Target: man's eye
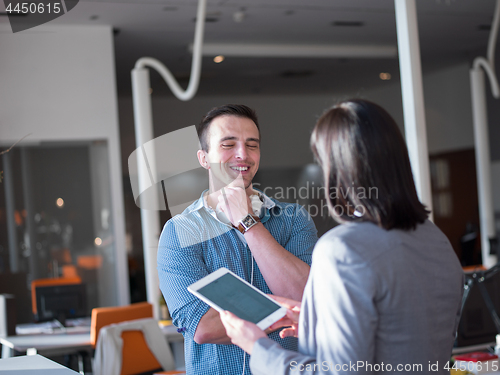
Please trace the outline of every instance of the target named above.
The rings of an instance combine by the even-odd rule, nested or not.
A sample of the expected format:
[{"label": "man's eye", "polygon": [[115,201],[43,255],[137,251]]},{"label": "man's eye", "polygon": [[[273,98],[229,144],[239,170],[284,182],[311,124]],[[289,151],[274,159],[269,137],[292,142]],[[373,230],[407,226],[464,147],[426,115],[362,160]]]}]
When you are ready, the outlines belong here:
[{"label": "man's eye", "polygon": [[233,146],[232,144],[222,144],[221,146],[224,148],[229,148]]},{"label": "man's eye", "polygon": [[259,147],[256,145],[248,145],[246,146],[253,149],[257,149]]}]

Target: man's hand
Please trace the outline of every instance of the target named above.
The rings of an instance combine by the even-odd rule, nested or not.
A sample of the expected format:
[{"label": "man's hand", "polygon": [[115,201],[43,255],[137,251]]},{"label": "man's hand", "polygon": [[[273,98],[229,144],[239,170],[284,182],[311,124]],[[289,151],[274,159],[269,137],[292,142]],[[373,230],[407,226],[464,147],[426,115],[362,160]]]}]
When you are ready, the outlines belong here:
[{"label": "man's hand", "polygon": [[218,198],[218,203],[217,207],[224,212],[231,222],[236,228],[239,224],[239,221],[243,218],[250,212],[251,203],[245,189],[243,180],[240,174],[232,183],[221,189],[221,193]]},{"label": "man's hand", "polygon": [[272,295],[269,296],[288,309],[285,317],[273,324],[268,328],[273,331],[283,327],[287,327],[280,332],[280,337],[283,338],[291,336],[294,337],[298,337],[298,324],[301,307],[301,302],[286,298]]},{"label": "man's hand", "polygon": [[257,340],[263,337],[267,337],[266,333],[255,324],[239,318],[235,315],[228,311],[224,311],[219,314],[226,331],[227,335],[231,338],[231,342],[239,347],[249,354],[251,354],[254,345]]}]

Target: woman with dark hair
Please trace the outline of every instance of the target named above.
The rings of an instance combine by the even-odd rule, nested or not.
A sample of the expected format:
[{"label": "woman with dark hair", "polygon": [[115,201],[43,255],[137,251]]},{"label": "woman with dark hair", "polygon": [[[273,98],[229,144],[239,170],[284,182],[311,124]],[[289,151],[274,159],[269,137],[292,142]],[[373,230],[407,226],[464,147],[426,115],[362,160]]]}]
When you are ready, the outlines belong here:
[{"label": "woman with dark hair", "polygon": [[288,308],[287,316],[270,328],[288,327],[279,332],[282,337],[294,335],[299,337],[299,352],[284,350],[254,324],[240,319],[228,312],[221,313],[221,319],[232,342],[251,354],[250,366],[253,374],[311,374],[355,372],[359,373],[386,372],[398,373],[411,372],[446,374],[460,314],[460,306],[463,289],[463,271],[447,237],[427,218],[429,213],[417,197],[405,142],[395,122],[383,108],[368,101],[356,99],[342,102],[329,110],[318,120],[311,138],[312,150],[324,173],[325,192],[330,214],[340,225],[326,233],[318,242],[313,253],[313,262],[302,302],[276,297],[274,298]]}]

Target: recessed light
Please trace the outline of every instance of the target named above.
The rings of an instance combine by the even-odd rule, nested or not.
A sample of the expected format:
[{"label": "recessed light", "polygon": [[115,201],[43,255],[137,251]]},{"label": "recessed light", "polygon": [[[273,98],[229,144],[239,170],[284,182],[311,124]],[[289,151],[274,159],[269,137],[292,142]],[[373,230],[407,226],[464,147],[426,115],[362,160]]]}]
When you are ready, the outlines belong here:
[{"label": "recessed light", "polygon": [[379,74],[379,78],[382,80],[390,80],[391,78],[391,74],[389,73],[383,72]]},{"label": "recessed light", "polygon": [[[218,22],[219,19],[216,17],[206,17],[205,20],[206,23],[213,23]],[[193,22],[196,22],[197,18],[195,18],[197,17],[193,18]]]},{"label": "recessed light", "polygon": [[98,246],[102,245],[102,241],[103,242],[101,238],[97,237],[96,237],[94,241],[95,245]]},{"label": "recessed light", "polygon": [[57,207],[62,208],[64,207],[64,200],[62,198],[58,198],[56,201],[56,203]]},{"label": "recessed light", "polygon": [[364,26],[364,22],[360,21],[335,21],[331,24],[334,26],[347,27],[360,27]]},{"label": "recessed light", "polygon": [[91,17],[90,15],[90,20],[96,20],[100,17],[97,15],[92,15]]},{"label": "recessed light", "polygon": [[213,60],[216,63],[222,63],[220,62],[224,61],[225,57],[222,55],[217,55],[219,56],[215,56]]},{"label": "recessed light", "polygon": [[478,28],[479,31],[490,31],[491,29],[491,25],[487,24],[481,24],[483,25],[479,25]]},{"label": "recessed light", "polygon": [[310,76],[314,74],[315,73],[311,70],[288,70],[281,73],[280,76],[284,78],[300,78]]}]

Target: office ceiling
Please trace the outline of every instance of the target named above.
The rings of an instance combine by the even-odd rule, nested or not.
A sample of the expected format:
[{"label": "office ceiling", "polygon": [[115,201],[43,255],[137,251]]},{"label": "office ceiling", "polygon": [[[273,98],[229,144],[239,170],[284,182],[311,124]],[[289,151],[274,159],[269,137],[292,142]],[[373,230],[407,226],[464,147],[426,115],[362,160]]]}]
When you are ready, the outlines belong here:
[{"label": "office ceiling", "polygon": [[[397,45],[394,6],[394,0],[208,0],[204,42],[210,43],[257,43],[347,45]],[[130,72],[139,57],[148,56],[161,60],[173,72],[183,87],[187,86],[191,65],[191,55],[187,46],[193,42],[197,1],[186,0],[81,0],[77,6],[65,16],[53,21],[60,24],[111,25],[115,30],[115,50],[118,90],[121,95],[131,95]],[[218,64],[213,61],[213,56],[205,56],[203,60],[199,95],[224,94],[295,94],[304,93],[319,94],[341,90],[347,87],[360,89],[381,83],[379,75],[382,71],[390,73],[394,81],[399,79],[398,58],[296,58],[228,57]],[[479,54],[485,55],[496,0],[417,0],[419,30],[423,69],[428,71],[462,61],[470,61]],[[172,95],[157,73],[152,73],[152,88],[156,94]]]}]

